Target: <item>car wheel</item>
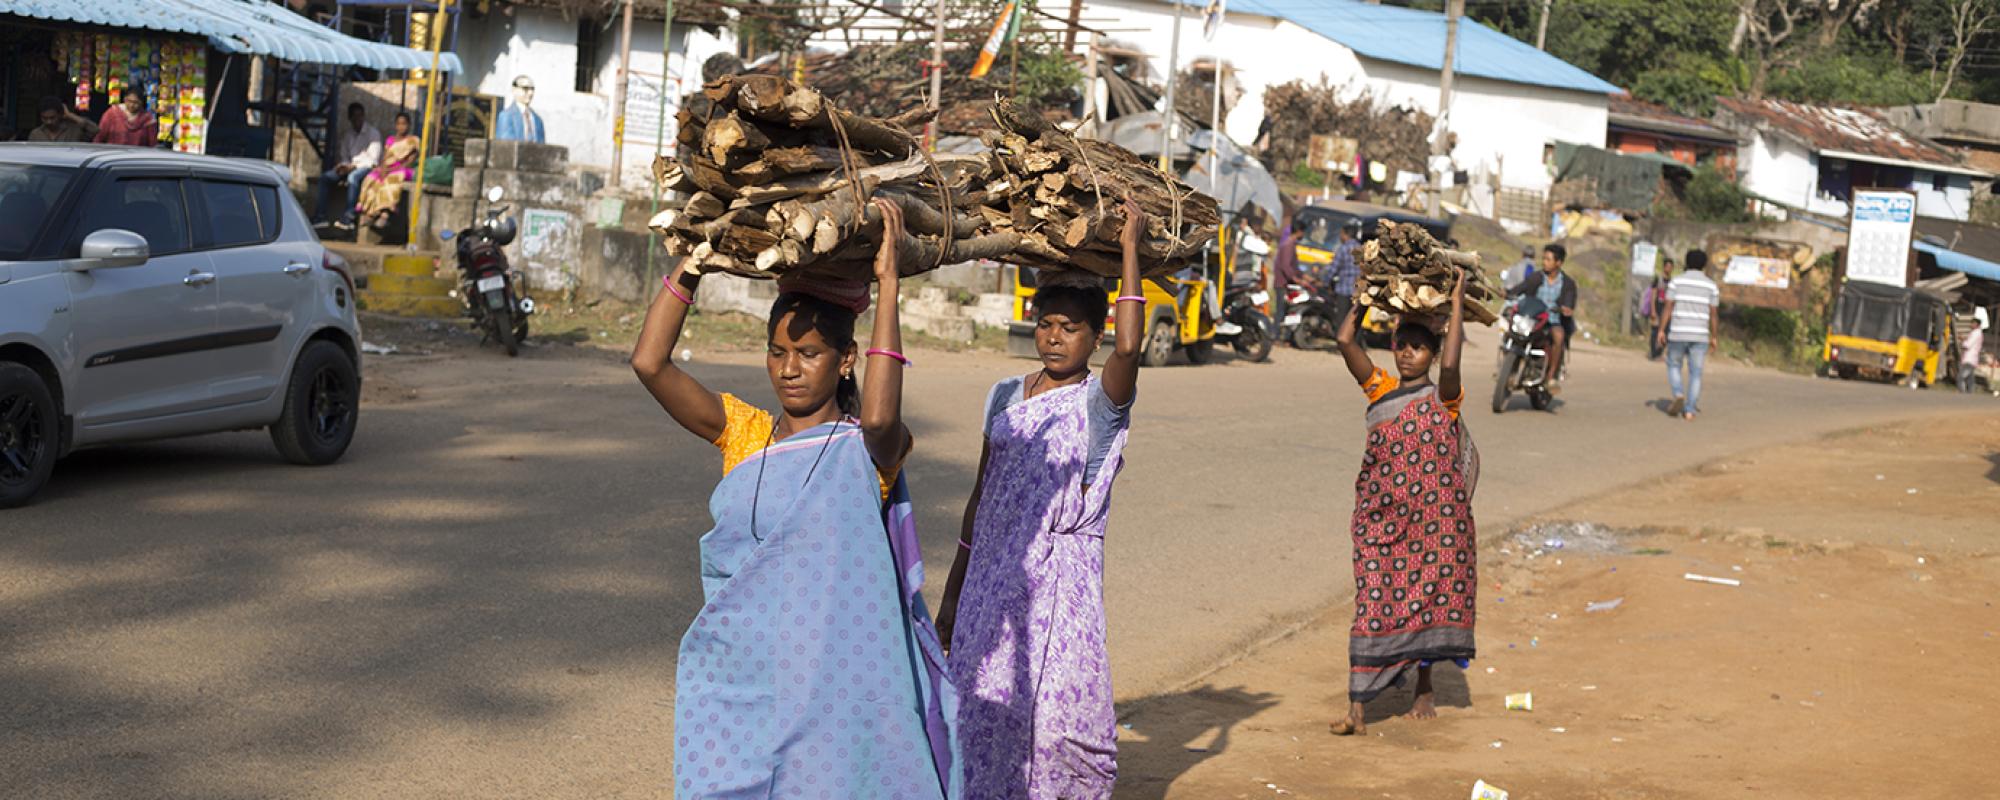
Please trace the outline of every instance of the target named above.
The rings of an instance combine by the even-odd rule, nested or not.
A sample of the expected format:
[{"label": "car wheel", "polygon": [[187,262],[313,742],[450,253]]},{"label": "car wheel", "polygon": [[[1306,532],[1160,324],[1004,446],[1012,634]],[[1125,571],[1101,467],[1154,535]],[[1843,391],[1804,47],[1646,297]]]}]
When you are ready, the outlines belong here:
[{"label": "car wheel", "polygon": [[1177,341],[1177,335],[1170,320],[1162,319],[1155,321],[1150,329],[1143,351],[1144,365],[1151,367],[1164,366],[1171,356]]},{"label": "car wheel", "polygon": [[288,383],[281,418],[270,428],[273,441],[286,460],[299,465],[316,466],[329,464],[339,459],[351,443],[358,421],[360,382],[355,363],[343,349],[329,341],[316,341],[309,344],[299,358]]},{"label": "car wheel", "polygon": [[25,366],[11,363],[0,363],[0,508],[18,507],[30,502],[48,480],[58,455],[59,445],[59,410],[46,383],[40,374]]}]

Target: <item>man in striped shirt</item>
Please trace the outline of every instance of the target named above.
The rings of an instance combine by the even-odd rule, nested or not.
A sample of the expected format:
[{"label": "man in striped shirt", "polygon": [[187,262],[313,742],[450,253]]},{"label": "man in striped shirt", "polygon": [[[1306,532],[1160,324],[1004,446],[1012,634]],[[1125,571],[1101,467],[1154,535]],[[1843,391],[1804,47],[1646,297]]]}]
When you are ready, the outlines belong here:
[{"label": "man in striped shirt", "polygon": [[[1708,262],[1708,255],[1700,249],[1690,249],[1684,259],[1685,271],[1669,283],[1664,314],[1667,323],[1657,336],[1664,343],[1670,383],[1673,397],[1667,413],[1692,421],[1700,413],[1698,405],[1706,356],[1716,340],[1716,321],[1719,304],[1719,286],[1703,272]],[[1687,390],[1683,394],[1682,363],[1688,366]]]}]

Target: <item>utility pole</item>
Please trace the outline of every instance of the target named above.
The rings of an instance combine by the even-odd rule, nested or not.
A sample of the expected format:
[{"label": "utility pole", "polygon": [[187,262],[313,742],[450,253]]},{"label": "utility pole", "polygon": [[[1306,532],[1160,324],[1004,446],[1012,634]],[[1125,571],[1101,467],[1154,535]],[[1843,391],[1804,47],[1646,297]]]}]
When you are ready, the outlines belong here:
[{"label": "utility pole", "polygon": [[633,18],[633,0],[623,0],[620,51],[620,60],[612,111],[614,123],[613,136],[614,146],[611,158],[610,182],[613,187],[622,184],[622,165],[627,96],[630,78],[631,43]]},{"label": "utility pole", "polygon": [[1552,6],[1552,0],[1541,0],[1541,11],[1535,43],[1537,50],[1545,50],[1547,28]]},{"label": "utility pole", "polygon": [[1162,150],[1160,156],[1160,167],[1162,171],[1171,172],[1172,160],[1172,148],[1175,130],[1178,126],[1178,115],[1175,98],[1178,67],[1178,53],[1181,35],[1184,2],[1174,2],[1175,12],[1166,82],[1164,125],[1162,133]]},{"label": "utility pole", "polygon": [[1450,109],[1452,100],[1452,88],[1459,21],[1464,12],[1465,0],[1448,0],[1446,10],[1446,35],[1440,75],[1440,99],[1438,120],[1431,151],[1433,157],[1429,171],[1428,199],[1426,213],[1436,219],[1441,213],[1441,192],[1442,172],[1439,168],[1440,157],[1449,156]]},{"label": "utility pole", "polygon": [[[669,88],[671,77],[671,56],[675,0],[665,0],[661,78],[655,136],[655,162],[659,160],[664,154]],[[657,235],[649,225],[647,232],[646,263],[646,286],[650,286],[657,277],[654,270]],[[662,191],[657,170],[652,170],[652,200],[648,221],[659,215]],[[684,58],[684,75],[687,66]]]},{"label": "utility pole", "polygon": [[[946,0],[936,0],[930,71],[930,92],[929,107],[934,113],[941,109],[942,78],[945,67],[943,51],[946,21]],[[925,144],[934,150],[936,143],[936,114],[933,113],[931,120],[926,123]]]},{"label": "utility pole", "polygon": [[1213,69],[1210,149],[1210,187],[1212,192],[1219,191],[1219,160],[1220,154],[1219,139],[1223,134],[1221,123],[1221,100],[1224,89],[1224,74],[1222,58],[1218,50],[1213,57]]},{"label": "utility pole", "polygon": [[[408,223],[406,246],[410,252],[416,252],[419,244],[423,213],[424,162],[428,157],[432,143],[433,120],[437,102],[437,88],[444,27],[441,23],[450,17],[452,0],[439,0],[429,31],[432,67],[426,75],[426,95],[421,128],[414,185],[409,194],[411,207]],[[442,126],[437,126],[439,133],[443,133]]]}]

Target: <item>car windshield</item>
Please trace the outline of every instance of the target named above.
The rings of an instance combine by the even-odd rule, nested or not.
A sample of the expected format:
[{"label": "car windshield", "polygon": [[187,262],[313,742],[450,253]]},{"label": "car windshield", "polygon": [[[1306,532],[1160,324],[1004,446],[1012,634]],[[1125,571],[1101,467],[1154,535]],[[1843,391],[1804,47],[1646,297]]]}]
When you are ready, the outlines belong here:
[{"label": "car windshield", "polygon": [[18,260],[27,256],[45,226],[58,200],[77,172],[72,168],[21,165],[0,163],[0,219],[7,222],[0,226],[0,261]]}]

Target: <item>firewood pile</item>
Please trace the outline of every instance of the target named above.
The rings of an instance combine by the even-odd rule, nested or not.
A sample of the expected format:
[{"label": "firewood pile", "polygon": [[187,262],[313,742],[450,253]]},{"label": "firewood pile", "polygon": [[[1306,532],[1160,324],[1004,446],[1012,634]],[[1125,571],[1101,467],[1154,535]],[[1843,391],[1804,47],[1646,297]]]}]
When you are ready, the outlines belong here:
[{"label": "firewood pile", "polygon": [[1343,88],[1322,79],[1316,83],[1295,81],[1267,88],[1263,99],[1267,124],[1264,161],[1275,174],[1289,174],[1295,166],[1307,160],[1312,135],[1327,134],[1353,139],[1364,144],[1362,155],[1371,160],[1387,163],[1392,170],[1423,172],[1431,149],[1429,139],[1435,119],[1429,114],[1411,107],[1391,107],[1367,90],[1348,98]]},{"label": "firewood pile", "polygon": [[1466,278],[1464,318],[1489,325],[1497,321],[1497,314],[1485,304],[1504,295],[1493,287],[1481,266],[1479,253],[1450,250],[1439,243],[1420,225],[1383,220],[1379,221],[1377,237],[1363,244],[1359,264],[1363,279],[1357,287],[1356,302],[1363,306],[1379,308],[1394,314],[1424,317],[1448,317],[1451,311],[1451,298],[1457,275],[1462,271]]},{"label": "firewood pile", "polygon": [[1032,113],[1003,100],[988,111],[998,129],[983,135],[990,152],[977,155],[928,154],[910,131],[925,121],[921,113],[883,120],[850,113],[814,89],[767,75],[737,75],[711,83],[681,112],[678,157],[654,163],[663,187],[688,194],[685,204],[652,220],[670,254],[687,257],[691,269],[763,278],[792,274],[866,279],[881,240],[880,211],[869,202],[880,197],[897,204],[904,213],[906,234],[899,246],[906,275],[982,258],[1049,270],[1078,269],[1113,277],[1121,270],[1122,197],[1133,196],[1148,217],[1140,248],[1142,272],[1153,278],[1198,263],[1220,222],[1215,202],[1114,144],[1073,138]]},{"label": "firewood pile", "polygon": [[[923,65],[931,58],[931,44],[927,39],[893,45],[862,45],[835,53],[815,52],[804,56],[802,66],[784,59],[759,67],[756,73],[783,77],[799,65],[807,81],[824,97],[857,114],[879,118],[894,117],[925,105],[931,84]],[[1019,88],[1012,59],[1000,59],[983,79],[968,77],[979,52],[977,48],[956,48],[945,52],[938,131],[942,135],[974,135],[991,128],[992,122],[983,109],[997,93],[1012,95]],[[1065,87],[1040,96],[1017,96],[1020,101],[1041,109],[1053,123],[1070,118],[1068,108],[1076,98],[1076,90]]]}]

